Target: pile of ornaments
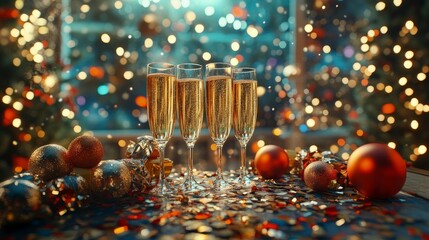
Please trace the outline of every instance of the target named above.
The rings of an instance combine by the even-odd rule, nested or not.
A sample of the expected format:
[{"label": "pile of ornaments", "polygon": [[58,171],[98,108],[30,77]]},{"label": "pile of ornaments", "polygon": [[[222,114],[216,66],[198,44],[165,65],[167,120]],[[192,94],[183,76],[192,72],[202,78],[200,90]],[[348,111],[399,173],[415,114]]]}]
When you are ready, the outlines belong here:
[{"label": "pile of ornaments", "polygon": [[153,169],[148,169],[148,162],[158,156],[153,139],[149,136],[140,137],[137,143],[131,142],[128,146],[126,159],[116,160],[102,160],[104,152],[101,142],[95,137],[88,135],[82,135],[71,141],[67,149],[57,144],[50,144],[39,147],[30,155],[28,172],[18,174],[0,184],[0,226],[22,223],[37,217],[55,214],[63,215],[68,212],[84,207],[89,206],[92,201],[108,201],[129,194],[131,195],[150,191],[156,184]]},{"label": "pile of ornaments", "polygon": [[348,161],[341,160],[329,151],[321,152],[310,152],[303,150],[296,154],[294,158],[290,157],[287,151],[278,146],[272,145],[268,145],[263,147],[256,153],[254,162],[255,172],[260,175],[265,179],[277,179],[288,173],[299,175],[308,187],[317,192],[342,189],[345,187],[353,187],[361,194],[366,197],[373,199],[384,199],[392,197],[400,191],[405,183],[406,177],[406,162],[397,151],[384,144],[378,143],[368,143],[357,148],[351,155]]}]

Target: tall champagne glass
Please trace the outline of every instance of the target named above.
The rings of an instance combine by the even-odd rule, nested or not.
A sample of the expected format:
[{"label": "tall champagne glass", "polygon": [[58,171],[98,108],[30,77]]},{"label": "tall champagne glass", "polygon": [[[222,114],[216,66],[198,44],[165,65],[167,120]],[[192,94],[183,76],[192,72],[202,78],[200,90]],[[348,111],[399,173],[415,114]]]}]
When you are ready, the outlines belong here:
[{"label": "tall champagne glass", "polygon": [[193,149],[202,128],[204,108],[204,83],[202,79],[202,66],[198,64],[188,63],[184,63],[177,66],[176,97],[176,103],[179,121],[180,132],[186,143],[188,148],[188,162],[187,175],[182,186],[184,192],[192,192],[206,189],[204,187],[197,183],[193,175]]},{"label": "tall champagne glass", "polygon": [[211,63],[206,65],[206,101],[207,109],[206,113],[209,132],[212,139],[216,145],[217,151],[217,175],[214,181],[214,191],[220,191],[230,187],[229,183],[223,178],[222,171],[222,148],[224,143],[229,135],[232,123],[232,103],[233,99],[232,92],[232,68],[230,64],[226,63]]},{"label": "tall champagne glass", "polygon": [[238,68],[233,70],[233,94],[234,98],[233,109],[233,124],[235,136],[240,143],[241,151],[241,160],[240,175],[238,181],[241,187],[249,184],[250,180],[247,173],[246,146],[253,134],[255,128],[257,116],[257,106],[258,102],[257,97],[257,86],[256,73],[254,68]]},{"label": "tall champagne glass", "polygon": [[157,186],[154,190],[158,196],[168,196],[173,194],[173,191],[166,181],[164,169],[164,153],[165,147],[172,134],[175,117],[174,105],[175,83],[176,79],[175,72],[175,66],[168,63],[155,62],[147,64],[147,83],[148,113],[150,130],[156,142],[160,155],[160,168],[159,181]]}]

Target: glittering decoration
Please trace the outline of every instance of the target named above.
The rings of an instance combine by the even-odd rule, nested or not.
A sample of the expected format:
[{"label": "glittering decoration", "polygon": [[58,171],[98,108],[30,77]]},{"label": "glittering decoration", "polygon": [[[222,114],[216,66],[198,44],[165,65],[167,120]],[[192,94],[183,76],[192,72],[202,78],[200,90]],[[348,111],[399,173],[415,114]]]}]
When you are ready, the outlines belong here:
[{"label": "glittering decoration", "polygon": [[0,226],[4,224],[14,224],[26,222],[31,220],[36,217],[39,209],[41,205],[41,196],[38,188],[35,184],[31,182],[26,180],[14,179],[10,179],[0,183]]},{"label": "glittering decoration", "polygon": [[307,166],[314,162],[321,161],[330,164],[336,171],[336,178],[328,185],[332,189],[341,189],[348,185],[347,168],[347,162],[337,156],[330,151],[325,151],[321,152],[317,151],[310,151],[303,149],[296,154],[296,160],[297,164],[292,168],[291,173],[295,174],[299,176],[304,180],[304,173]]},{"label": "glittering decoration", "polygon": [[[289,172],[291,174],[300,175],[300,174],[303,170],[303,159],[302,155],[306,156],[306,150],[301,150],[298,152],[292,151],[294,150],[287,150],[287,151],[289,158],[290,161],[289,166],[290,167]],[[292,152],[294,152],[294,155],[289,154]]]},{"label": "glittering decoration", "polygon": [[333,166],[334,169],[336,170],[337,174],[335,182],[336,182],[336,186],[333,187],[336,188],[340,188],[340,187],[349,185],[348,177],[347,172],[347,164],[348,162],[342,159],[330,151],[324,151],[320,154],[322,155],[321,161],[328,163]]},{"label": "glittering decoration", "polygon": [[31,154],[29,161],[29,172],[37,176],[41,179],[45,181],[61,177],[66,175],[71,172],[72,168],[66,159],[67,150],[63,147],[57,144],[50,144],[39,147]]},{"label": "glittering decoration", "polygon": [[115,160],[104,160],[99,163],[97,167],[93,168],[89,177],[89,183],[91,191],[91,196],[92,196],[101,200],[107,201],[112,198],[118,198],[124,195],[129,192],[131,184],[131,177],[130,172],[127,167],[123,162]]},{"label": "glittering decoration", "polygon": [[96,137],[87,135],[82,135],[72,140],[68,147],[67,159],[74,167],[85,168],[92,168],[98,165],[98,164],[102,159],[104,152],[103,145]]},{"label": "glittering decoration", "polygon": [[312,151],[302,150],[298,153],[297,158],[298,156],[300,163],[301,161],[301,166],[298,167],[302,170],[299,173],[300,176],[303,177],[304,171],[307,166],[312,162],[321,160],[321,154],[317,151]]},{"label": "glittering decoration", "polygon": [[333,166],[328,163],[321,161],[316,161],[311,163],[305,168],[303,178],[307,186],[316,191],[325,191],[329,189],[331,182],[337,178],[337,173]]},{"label": "glittering decoration", "polygon": [[156,143],[153,137],[148,135],[144,135],[137,138],[137,143],[133,142],[135,141],[130,141],[128,145],[127,146],[126,157],[129,158],[146,160],[147,159],[156,151]]},{"label": "glittering decoration", "polygon": [[68,175],[63,177],[52,180],[46,183],[47,184],[43,187],[43,191],[42,193],[43,197],[47,199],[47,203],[51,210],[56,213],[60,215],[64,215],[68,212],[84,207],[89,206],[90,195],[89,194],[89,186],[86,180],[82,177],[78,175]]},{"label": "glittering decoration", "polygon": [[150,161],[151,160],[129,159],[123,159],[122,161],[127,167],[130,173],[131,177],[131,185],[129,191],[131,195],[136,195],[149,192],[157,183],[158,178],[153,178],[151,173],[146,166],[147,165],[146,161]]},{"label": "glittering decoration", "polygon": [[20,180],[24,180],[29,181],[35,184],[35,185],[41,187],[39,186],[43,185],[43,181],[36,175],[34,175],[28,172],[22,172],[24,173],[17,174],[12,177],[15,179]]},{"label": "glittering decoration", "polygon": [[[123,161],[130,171],[132,179],[130,193],[135,194],[141,192],[148,192],[156,185],[159,178],[160,170],[159,158],[159,153],[156,146],[156,143],[153,137],[148,135],[144,135],[137,138],[137,142],[132,141],[131,140],[127,146],[126,157],[130,159],[124,159]],[[173,162],[169,159],[164,159],[164,167],[165,175],[167,176],[171,173],[173,166]]]},{"label": "glittering decoration", "polygon": [[[151,173],[152,177],[153,178],[157,179],[159,178],[160,170],[161,170],[160,163],[160,159],[158,158],[156,159],[151,159],[147,161],[146,161],[145,165],[149,172]],[[165,158],[164,161],[164,173],[167,178],[173,170],[173,161],[167,158]]]}]

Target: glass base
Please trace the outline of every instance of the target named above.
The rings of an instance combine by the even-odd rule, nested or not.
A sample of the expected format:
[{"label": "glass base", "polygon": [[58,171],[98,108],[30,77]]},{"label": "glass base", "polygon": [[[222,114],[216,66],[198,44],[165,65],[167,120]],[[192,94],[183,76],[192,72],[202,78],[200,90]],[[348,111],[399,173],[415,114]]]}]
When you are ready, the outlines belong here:
[{"label": "glass base", "polygon": [[251,187],[254,183],[252,176],[246,175],[243,177],[239,177],[235,180],[233,181],[234,187],[234,188],[238,188],[238,189]]},{"label": "glass base", "polygon": [[160,181],[156,187],[151,190],[152,194],[159,197],[168,197],[175,196],[177,192],[174,189],[171,185],[169,181],[166,178],[164,181]]},{"label": "glass base", "polygon": [[193,176],[189,176],[191,177],[187,177],[183,183],[181,184],[181,188],[184,193],[188,193],[202,191],[207,190],[207,187],[202,184],[197,182]]},{"label": "glass base", "polygon": [[219,174],[213,182],[213,190],[216,191],[224,191],[232,188],[232,186],[229,182],[225,180],[223,176],[219,176]]}]

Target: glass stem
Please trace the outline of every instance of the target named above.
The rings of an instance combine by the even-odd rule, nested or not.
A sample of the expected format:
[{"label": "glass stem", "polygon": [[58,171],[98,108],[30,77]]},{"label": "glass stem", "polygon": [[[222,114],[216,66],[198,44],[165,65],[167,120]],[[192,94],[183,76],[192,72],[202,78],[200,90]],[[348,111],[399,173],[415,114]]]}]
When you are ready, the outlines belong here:
[{"label": "glass stem", "polygon": [[217,147],[217,153],[218,157],[217,162],[217,179],[222,179],[222,145],[218,144]]},{"label": "glass stem", "polygon": [[246,167],[247,169],[246,162],[246,146],[245,144],[241,144],[241,160],[240,177],[240,181],[242,181],[243,183],[245,176],[246,178]]},{"label": "glass stem", "polygon": [[165,144],[158,144],[158,147],[160,155],[159,160],[160,158],[160,167],[159,182],[159,186],[160,192],[162,192],[164,191],[165,183],[165,179],[164,162],[164,156]]},{"label": "glass stem", "polygon": [[188,144],[188,179],[192,180],[193,178],[193,154],[194,144]]}]

